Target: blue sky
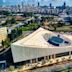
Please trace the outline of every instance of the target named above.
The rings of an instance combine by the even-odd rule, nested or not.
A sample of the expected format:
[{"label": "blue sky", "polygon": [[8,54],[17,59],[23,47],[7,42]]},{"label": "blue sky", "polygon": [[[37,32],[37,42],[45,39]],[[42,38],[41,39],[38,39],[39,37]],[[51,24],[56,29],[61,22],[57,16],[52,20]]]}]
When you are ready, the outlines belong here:
[{"label": "blue sky", "polygon": [[64,1],[65,3],[66,1],[67,5],[72,6],[72,0],[4,0],[0,0],[0,5],[12,5],[19,4],[23,1],[25,5],[26,4],[33,4],[37,5],[38,2],[40,2],[40,5],[49,5],[49,3],[51,3],[55,6],[58,6],[63,4]]}]

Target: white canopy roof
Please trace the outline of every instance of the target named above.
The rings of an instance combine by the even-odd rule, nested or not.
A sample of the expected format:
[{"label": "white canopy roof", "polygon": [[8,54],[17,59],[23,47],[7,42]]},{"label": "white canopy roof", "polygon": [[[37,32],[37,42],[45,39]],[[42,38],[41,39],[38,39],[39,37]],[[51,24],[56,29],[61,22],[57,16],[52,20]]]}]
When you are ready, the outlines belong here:
[{"label": "white canopy roof", "polygon": [[[33,47],[38,48],[47,48],[51,47],[52,48],[56,46],[52,45],[45,40],[43,36],[43,35],[48,34],[54,35],[58,34],[44,29],[42,28],[40,28],[34,32],[26,37],[14,43],[13,44],[13,45],[17,45],[27,47],[31,47],[35,48]],[[72,40],[72,36],[70,35],[63,34],[65,35],[62,35],[71,40]],[[69,46],[70,46],[70,45],[69,44]],[[65,46],[64,45],[64,47],[65,47]],[[57,48],[58,48],[58,47],[57,46]]]}]

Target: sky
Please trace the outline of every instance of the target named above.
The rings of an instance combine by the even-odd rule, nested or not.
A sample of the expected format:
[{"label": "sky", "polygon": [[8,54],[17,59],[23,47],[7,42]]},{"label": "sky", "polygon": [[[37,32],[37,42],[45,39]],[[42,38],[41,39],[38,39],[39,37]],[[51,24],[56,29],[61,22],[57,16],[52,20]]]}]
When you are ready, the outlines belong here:
[{"label": "sky", "polygon": [[24,2],[24,4],[33,4],[37,5],[38,2],[40,2],[40,5],[49,5],[51,2],[53,6],[60,6],[64,3],[62,2],[66,2],[67,5],[72,6],[72,0],[0,0],[0,5],[9,5],[22,4],[20,3]]}]

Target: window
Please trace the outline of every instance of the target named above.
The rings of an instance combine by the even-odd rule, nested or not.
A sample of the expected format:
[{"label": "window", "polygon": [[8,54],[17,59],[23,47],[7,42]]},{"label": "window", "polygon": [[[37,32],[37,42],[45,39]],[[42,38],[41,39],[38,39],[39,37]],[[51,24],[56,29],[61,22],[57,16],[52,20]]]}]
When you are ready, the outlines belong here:
[{"label": "window", "polygon": [[59,57],[65,56],[69,55],[69,52],[66,52],[62,53],[56,54],[56,58]]},{"label": "window", "polygon": [[54,59],[54,55],[52,55],[52,59]]},{"label": "window", "polygon": [[26,60],[25,63],[30,63],[30,60]]},{"label": "window", "polygon": [[48,56],[46,56],[46,61],[48,58]]},{"label": "window", "polygon": [[32,59],[32,63],[36,63],[36,59]]},{"label": "window", "polygon": [[42,58],[38,58],[38,61],[44,60],[44,57],[40,57]]},{"label": "window", "polygon": [[72,50],[71,53],[72,55]]},{"label": "window", "polygon": [[49,54],[49,59],[51,59],[51,56]]}]

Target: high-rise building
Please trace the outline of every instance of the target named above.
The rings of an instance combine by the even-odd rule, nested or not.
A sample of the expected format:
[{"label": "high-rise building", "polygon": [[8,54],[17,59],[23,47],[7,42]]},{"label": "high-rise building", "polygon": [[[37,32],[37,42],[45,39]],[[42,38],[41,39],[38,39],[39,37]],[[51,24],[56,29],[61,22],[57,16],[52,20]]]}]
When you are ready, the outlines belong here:
[{"label": "high-rise building", "polygon": [[63,7],[65,10],[66,6],[66,2],[64,2]]},{"label": "high-rise building", "polygon": [[24,6],[24,2],[22,0],[22,9]]},{"label": "high-rise building", "polygon": [[38,6],[39,8],[40,4],[38,1]]},{"label": "high-rise building", "polygon": [[18,11],[21,12],[20,5],[18,5]]},{"label": "high-rise building", "polygon": [[50,9],[52,7],[52,3],[50,3],[49,7],[50,5]]},{"label": "high-rise building", "polygon": [[64,6],[66,6],[66,2],[64,2]]}]

